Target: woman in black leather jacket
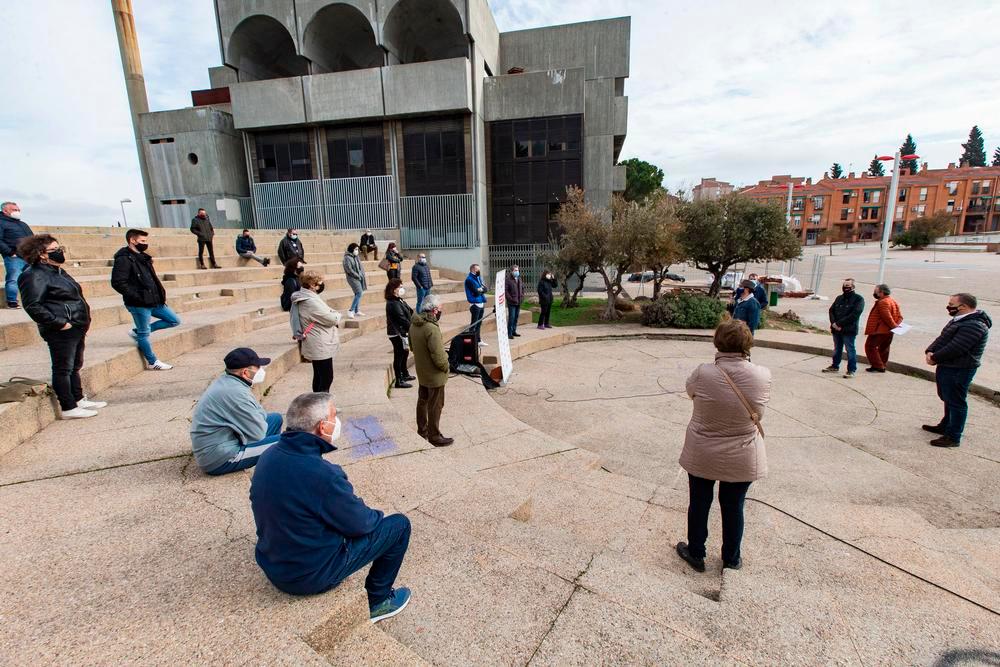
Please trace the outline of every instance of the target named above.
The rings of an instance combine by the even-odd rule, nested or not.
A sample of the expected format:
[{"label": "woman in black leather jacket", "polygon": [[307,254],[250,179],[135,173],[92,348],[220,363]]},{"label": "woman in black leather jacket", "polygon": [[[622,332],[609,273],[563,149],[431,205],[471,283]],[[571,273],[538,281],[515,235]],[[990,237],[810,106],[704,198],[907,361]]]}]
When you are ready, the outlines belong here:
[{"label": "woman in black leather jacket", "polygon": [[394,278],[387,283],[384,294],[386,302],[387,334],[393,347],[394,387],[399,388],[411,388],[409,381],[417,379],[407,371],[407,361],[409,354],[408,341],[411,319],[413,311],[403,299],[405,295],[405,290],[400,279]]},{"label": "woman in black leather jacket", "polygon": [[66,261],[65,250],[52,235],[42,234],[25,238],[18,246],[18,254],[30,265],[20,276],[18,283],[24,309],[38,327],[41,336],[49,346],[52,365],[52,385],[59,402],[62,419],[86,418],[97,415],[96,409],[105,407],[107,403],[87,400],[84,395],[79,372],[84,362],[85,338],[91,322],[90,308],[83,296],[80,285],[61,268]]}]

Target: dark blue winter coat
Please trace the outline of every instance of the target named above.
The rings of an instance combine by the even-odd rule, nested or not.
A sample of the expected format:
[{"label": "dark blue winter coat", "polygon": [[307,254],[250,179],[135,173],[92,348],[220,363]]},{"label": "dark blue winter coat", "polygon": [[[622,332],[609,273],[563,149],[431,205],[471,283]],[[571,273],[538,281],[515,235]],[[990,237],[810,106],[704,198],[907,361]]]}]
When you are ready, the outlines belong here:
[{"label": "dark blue winter coat", "polygon": [[0,255],[5,256],[11,256],[15,255],[18,244],[22,239],[33,235],[31,228],[22,221],[0,213]]},{"label": "dark blue winter coat", "polygon": [[258,461],[251,483],[250,498],[257,529],[256,561],[273,584],[285,592],[301,595],[321,593],[339,583],[334,579],[347,557],[348,541],[371,533],[383,518],[383,512],[370,508],[356,495],[342,468],[323,459],[322,455],[335,449],[330,443],[310,433],[290,431],[282,434],[279,443],[267,450]]},{"label": "dark blue winter coat", "polygon": [[755,332],[759,328],[761,307],[756,298],[751,297],[742,301],[738,301],[732,315],[733,319],[744,321],[750,329],[751,333]]},{"label": "dark blue winter coat", "polygon": [[242,234],[236,237],[236,250],[237,254],[242,254],[247,252],[256,253],[257,248],[256,247],[255,242],[252,237],[244,237]]}]

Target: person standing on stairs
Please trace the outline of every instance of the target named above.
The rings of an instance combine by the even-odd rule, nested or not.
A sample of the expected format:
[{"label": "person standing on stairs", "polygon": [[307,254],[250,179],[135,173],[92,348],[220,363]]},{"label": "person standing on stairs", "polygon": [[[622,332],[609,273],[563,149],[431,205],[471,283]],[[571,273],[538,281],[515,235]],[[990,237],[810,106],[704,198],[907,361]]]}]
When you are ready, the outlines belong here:
[{"label": "person standing on stairs", "polygon": [[387,334],[393,347],[394,387],[399,388],[413,388],[409,381],[417,379],[407,371],[407,362],[409,354],[409,333],[413,311],[403,299],[406,292],[400,279],[394,279],[389,281],[385,289],[384,295],[386,302]]},{"label": "person standing on stairs", "polygon": [[2,255],[5,272],[5,292],[7,308],[12,309],[18,309],[18,278],[27,266],[25,260],[17,255],[18,244],[24,239],[31,237],[33,233],[29,226],[21,220],[21,209],[17,203],[8,201],[0,204],[0,255]]},{"label": "person standing on stairs", "polygon": [[173,366],[158,359],[153,350],[149,340],[151,333],[178,326],[181,322],[177,315],[166,303],[166,294],[153,265],[153,258],[147,254],[149,233],[141,229],[129,229],[126,233],[126,245],[114,255],[111,283],[112,287],[123,296],[124,305],[132,315],[135,327],[129,334],[136,342],[138,348],[146,361],[148,370],[170,370]]},{"label": "person standing on stairs", "polygon": [[206,269],[204,262],[204,252],[207,247],[212,270],[221,268],[216,262],[213,243],[214,237],[214,228],[209,218],[205,209],[200,208],[191,222],[190,231],[197,236],[198,250],[198,259],[197,261],[199,269]]},{"label": "person standing on stairs", "polygon": [[286,264],[293,257],[297,257],[304,260],[304,247],[302,243],[299,239],[297,229],[293,228],[289,228],[285,235],[279,243],[277,250],[277,254],[281,263]]},{"label": "person standing on stairs", "polygon": [[255,468],[249,493],[257,534],[255,560],[270,582],[281,591],[293,595],[317,595],[335,588],[352,574],[371,564],[365,583],[371,623],[375,623],[398,614],[406,607],[411,595],[408,588],[393,588],[408,547],[411,531],[410,520],[403,514],[384,515],[382,511],[370,508],[357,496],[342,467],[323,459],[323,455],[336,450],[335,443],[341,435],[341,422],[329,392],[297,395],[286,411],[286,429],[275,446],[266,451]]},{"label": "person standing on stairs", "polygon": [[485,310],[487,289],[482,279],[480,265],[472,264],[464,283],[465,292],[470,312],[470,325],[468,329],[476,338],[480,347],[484,347],[488,344],[481,340],[480,334],[482,322],[485,317]]},{"label": "person standing on stairs", "polygon": [[251,348],[237,348],[228,353],[223,361],[226,370],[203,393],[194,410],[190,431],[193,455],[200,468],[209,475],[217,476],[249,468],[255,465],[261,455],[278,441],[283,420],[279,413],[266,413],[251,388],[263,382],[266,374],[265,367],[272,361],[268,358],[261,358]]},{"label": "person standing on stairs", "polygon": [[419,312],[423,300],[430,292],[433,286],[433,280],[426,254],[420,253],[417,261],[411,269],[411,278],[416,290],[416,310]]},{"label": "person standing on stairs", "polygon": [[304,271],[305,266],[302,260],[298,257],[294,257],[284,264],[284,271],[281,282],[282,288],[282,293],[280,299],[281,308],[285,312],[290,312],[292,303],[291,298],[294,293],[301,289],[299,278]]},{"label": "person standing on stairs", "polygon": [[106,402],[88,400],[83,393],[80,372],[84,362],[85,339],[91,323],[90,309],[78,283],[61,268],[66,261],[65,250],[52,235],[41,234],[22,238],[17,249],[18,256],[24,259],[29,267],[20,274],[18,283],[24,309],[31,319],[36,322],[40,335],[49,347],[52,370],[52,386],[59,402],[61,419],[76,419],[97,416],[96,410],[107,406]]},{"label": "person standing on stairs", "polygon": [[339,348],[339,334],[337,330],[341,320],[340,313],[332,309],[320,296],[325,288],[323,276],[316,272],[308,271],[302,274],[300,280],[302,288],[293,294],[290,321],[294,338],[300,341],[301,356],[312,363],[313,369],[312,387],[314,392],[327,392],[332,384],[334,372],[334,358]]},{"label": "person standing on stairs", "polygon": [[398,251],[395,242],[389,243],[383,260],[386,264],[387,280],[400,279],[401,273],[401,265],[404,258]]},{"label": "person standing on stairs", "polygon": [[239,257],[246,259],[251,259],[266,267],[271,263],[271,259],[267,257],[262,257],[256,254],[257,250],[254,240],[249,229],[243,229],[241,234],[236,239],[235,248]]},{"label": "person standing on stairs", "polygon": [[346,279],[354,294],[348,315],[352,319],[364,315],[359,309],[362,296],[367,288],[367,281],[364,267],[359,258],[359,248],[357,244],[351,242],[345,253],[342,264]]},{"label": "person standing on stairs", "polygon": [[442,312],[440,297],[430,294],[423,302],[421,312],[412,317],[409,338],[414,357],[418,381],[418,399],[416,409],[416,421],[418,434],[433,445],[438,447],[450,445],[455,441],[442,435],[439,425],[445,398],[445,389],[450,369],[448,356],[444,349],[439,323]]}]

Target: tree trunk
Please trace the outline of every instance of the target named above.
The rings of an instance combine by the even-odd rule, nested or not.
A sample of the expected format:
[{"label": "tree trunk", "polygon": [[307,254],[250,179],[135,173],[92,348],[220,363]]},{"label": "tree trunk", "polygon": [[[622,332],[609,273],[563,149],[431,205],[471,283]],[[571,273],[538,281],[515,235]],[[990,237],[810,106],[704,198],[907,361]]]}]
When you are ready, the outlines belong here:
[{"label": "tree trunk", "polygon": [[615,307],[617,298],[615,291],[615,284],[608,276],[606,271],[602,269],[600,273],[604,280],[607,296],[607,303],[604,311],[601,316],[601,320],[611,321],[615,321],[619,319],[619,313]]},{"label": "tree trunk", "polygon": [[652,300],[655,301],[659,298],[662,288],[663,277],[658,279],[654,278],[653,287],[653,291]]},{"label": "tree trunk", "polygon": [[580,280],[576,288],[572,294],[568,307],[573,308],[578,306],[578,297],[581,292],[583,288],[583,280]]},{"label": "tree trunk", "polygon": [[722,279],[726,271],[719,273],[712,272],[712,273],[714,279],[709,291],[709,297],[718,297],[721,287]]}]

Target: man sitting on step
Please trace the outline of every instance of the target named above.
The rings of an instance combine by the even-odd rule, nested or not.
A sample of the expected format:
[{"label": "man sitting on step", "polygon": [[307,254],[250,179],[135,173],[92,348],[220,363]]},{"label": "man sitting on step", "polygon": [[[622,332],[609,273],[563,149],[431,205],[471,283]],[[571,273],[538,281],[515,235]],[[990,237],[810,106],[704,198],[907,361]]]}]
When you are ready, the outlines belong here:
[{"label": "man sitting on step", "polygon": [[278,443],[264,454],[254,472],[250,490],[250,498],[257,531],[256,561],[272,584],[284,592],[295,595],[319,594],[334,588],[350,575],[372,563],[365,582],[372,623],[397,615],[407,604],[411,594],[407,588],[393,589],[394,583],[408,547],[411,529],[409,519],[403,514],[384,515],[382,511],[371,509],[358,497],[341,467],[323,459],[323,455],[336,450],[334,444],[341,432],[341,424],[330,393],[299,394],[289,405],[286,415],[287,430],[282,434]]},{"label": "man sitting on step", "polygon": [[263,382],[270,359],[259,357],[251,348],[237,348],[224,357],[225,372],[210,385],[198,402],[193,415],[190,431],[194,456],[200,468],[209,475],[221,475],[252,467],[266,450],[277,443],[282,424],[282,416],[277,413],[266,413],[252,392],[252,386]]}]

